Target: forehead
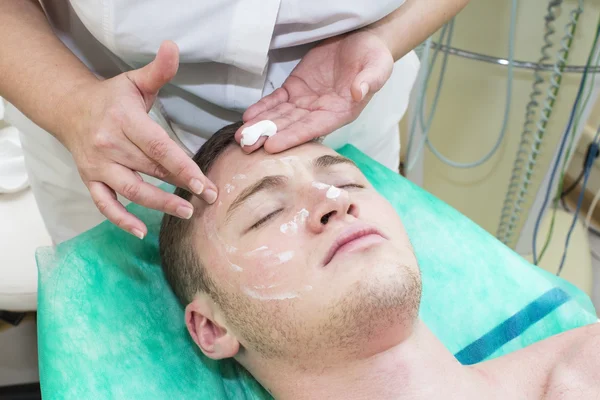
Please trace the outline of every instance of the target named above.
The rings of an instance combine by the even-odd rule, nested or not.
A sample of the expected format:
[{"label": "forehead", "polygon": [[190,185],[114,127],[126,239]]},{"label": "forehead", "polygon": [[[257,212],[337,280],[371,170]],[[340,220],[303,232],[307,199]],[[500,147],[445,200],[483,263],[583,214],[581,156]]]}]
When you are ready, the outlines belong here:
[{"label": "forehead", "polygon": [[233,177],[246,177],[248,178],[281,172],[281,168],[290,163],[298,163],[306,166],[310,165],[311,161],[325,155],[337,155],[337,153],[331,149],[318,143],[309,143],[293,148],[277,154],[270,154],[260,149],[251,154],[245,154],[239,146],[229,146],[213,165],[207,176],[210,180],[220,187],[225,184],[230,183]]}]

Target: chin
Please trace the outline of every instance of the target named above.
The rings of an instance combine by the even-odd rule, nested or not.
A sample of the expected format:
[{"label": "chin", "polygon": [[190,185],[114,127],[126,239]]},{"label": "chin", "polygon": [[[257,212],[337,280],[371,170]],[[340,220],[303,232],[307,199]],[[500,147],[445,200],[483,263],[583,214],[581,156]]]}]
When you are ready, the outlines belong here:
[{"label": "chin", "polygon": [[[328,318],[329,325],[326,329],[331,333],[332,346],[342,347],[350,351],[359,351],[364,348],[364,344],[390,334],[396,334],[411,326],[417,320],[421,294],[421,282],[419,270],[413,265],[401,262],[398,257],[383,253],[376,257],[371,256],[368,263],[362,264],[364,268],[354,269],[359,273],[352,277],[334,304],[329,308],[330,312]],[[355,262],[361,262],[360,258],[356,258]]]},{"label": "chin", "polygon": [[391,242],[385,242],[378,245],[354,253],[346,254],[345,258],[340,260],[339,264],[349,267],[357,267],[360,269],[365,269],[369,275],[377,274],[384,271],[396,272],[400,272],[407,266],[412,266],[417,264],[413,254],[407,255],[406,252],[399,251]]}]

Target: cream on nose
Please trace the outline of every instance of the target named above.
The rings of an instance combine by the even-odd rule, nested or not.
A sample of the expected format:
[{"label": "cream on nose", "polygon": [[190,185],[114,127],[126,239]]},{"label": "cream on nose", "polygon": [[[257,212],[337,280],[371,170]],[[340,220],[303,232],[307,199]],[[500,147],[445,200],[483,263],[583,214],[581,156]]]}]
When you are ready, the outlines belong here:
[{"label": "cream on nose", "polygon": [[341,193],[341,190],[338,188],[334,186],[330,186],[327,191],[326,193],[326,197],[330,199],[335,199],[339,197]]}]

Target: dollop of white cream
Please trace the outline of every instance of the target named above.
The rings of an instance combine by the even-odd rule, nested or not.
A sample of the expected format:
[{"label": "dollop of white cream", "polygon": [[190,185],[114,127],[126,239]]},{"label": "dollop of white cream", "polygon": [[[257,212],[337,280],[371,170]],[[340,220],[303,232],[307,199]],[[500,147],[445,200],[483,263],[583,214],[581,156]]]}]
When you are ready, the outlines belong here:
[{"label": "dollop of white cream", "polygon": [[251,126],[246,128],[242,130],[241,146],[251,146],[255,144],[261,136],[265,136],[270,137],[277,133],[277,128],[276,124],[272,121],[268,120],[263,120]]},{"label": "dollop of white cream", "polygon": [[330,186],[326,193],[326,197],[330,199],[336,199],[341,194],[341,190],[338,188],[334,186]]}]

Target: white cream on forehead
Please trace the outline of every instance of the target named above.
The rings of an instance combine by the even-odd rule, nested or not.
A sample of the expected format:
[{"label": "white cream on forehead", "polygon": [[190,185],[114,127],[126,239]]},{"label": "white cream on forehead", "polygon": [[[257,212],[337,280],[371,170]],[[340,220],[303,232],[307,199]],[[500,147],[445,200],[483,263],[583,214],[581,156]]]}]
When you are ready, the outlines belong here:
[{"label": "white cream on forehead", "polygon": [[232,180],[241,180],[246,179],[246,175],[242,174],[237,174],[232,177]]},{"label": "white cream on forehead", "polygon": [[260,161],[260,164],[269,167],[273,166],[278,163],[278,161],[273,159],[267,159]]},{"label": "white cream on forehead", "polygon": [[288,164],[299,161],[299,157],[295,156],[289,156],[285,157],[279,158],[279,162],[280,161],[284,163]]},{"label": "white cream on forehead", "polygon": [[255,144],[261,136],[265,136],[270,137],[277,133],[277,128],[276,124],[272,121],[268,120],[264,120],[242,130],[241,146],[251,146]]},{"label": "white cream on forehead", "polygon": [[227,193],[231,193],[234,189],[235,191],[235,186],[234,186],[229,183],[227,183],[224,187]]},{"label": "white cream on forehead", "polygon": [[338,188],[334,186],[330,186],[326,193],[326,197],[330,199],[336,199],[341,194],[341,190]]}]

